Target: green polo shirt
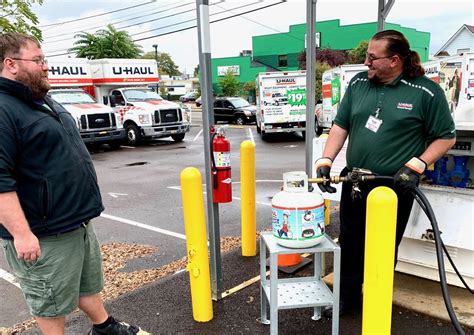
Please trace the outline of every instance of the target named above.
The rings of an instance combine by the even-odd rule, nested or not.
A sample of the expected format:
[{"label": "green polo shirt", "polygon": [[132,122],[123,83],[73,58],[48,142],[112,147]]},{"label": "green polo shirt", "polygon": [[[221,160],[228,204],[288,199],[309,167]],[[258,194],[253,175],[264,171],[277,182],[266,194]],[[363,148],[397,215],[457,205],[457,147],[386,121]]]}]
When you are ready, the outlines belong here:
[{"label": "green polo shirt", "polygon": [[[369,81],[366,71],[358,74],[350,81],[334,122],[339,126],[348,131],[349,141],[346,156],[348,168],[358,167],[368,169],[380,175],[393,175],[408,161],[413,157],[419,157],[430,143],[437,139],[450,139],[455,137],[455,126],[444,93],[439,85],[424,76],[416,78],[411,78],[401,75],[388,85],[375,84]],[[365,127],[370,116],[374,116],[379,109],[378,117],[382,122],[379,129],[375,132]]]}]

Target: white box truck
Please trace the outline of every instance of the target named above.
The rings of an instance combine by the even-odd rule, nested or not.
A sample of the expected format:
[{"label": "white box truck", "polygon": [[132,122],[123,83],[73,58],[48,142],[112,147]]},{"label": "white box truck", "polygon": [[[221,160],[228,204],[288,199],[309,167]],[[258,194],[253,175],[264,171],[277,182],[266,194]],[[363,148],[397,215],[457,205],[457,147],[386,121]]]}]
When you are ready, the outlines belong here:
[{"label": "white box truck", "polygon": [[322,111],[319,125],[325,128],[330,128],[332,125],[338,109],[350,81],[357,73],[367,70],[366,66],[362,64],[352,64],[348,65],[341,65],[324,72],[322,76]]},{"label": "white box truck", "polygon": [[147,86],[158,84],[159,80],[156,61],[148,59],[99,59],[90,61],[96,97],[119,113],[126,132],[126,140],[129,145],[138,145],[142,140],[167,137],[171,136],[174,141],[179,142],[183,140],[186,134],[190,129],[191,110],[166,100]]},{"label": "white box truck", "polygon": [[51,97],[62,105],[75,119],[80,132],[81,137],[86,144],[108,144],[114,149],[119,148],[125,137],[125,131],[122,126],[119,116],[108,106],[97,102],[88,92],[93,91],[93,85],[89,61],[86,59],[70,59],[58,60],[54,59],[48,63],[49,73],[49,81],[52,87],[48,93]]},{"label": "white box truck", "polygon": [[[262,139],[265,139],[268,134],[273,133],[304,132],[306,128],[306,71],[289,71],[285,72],[273,72],[259,73],[256,79],[257,93],[257,103],[256,122],[257,132],[261,134]],[[315,116],[315,127],[318,134],[323,132]]]}]

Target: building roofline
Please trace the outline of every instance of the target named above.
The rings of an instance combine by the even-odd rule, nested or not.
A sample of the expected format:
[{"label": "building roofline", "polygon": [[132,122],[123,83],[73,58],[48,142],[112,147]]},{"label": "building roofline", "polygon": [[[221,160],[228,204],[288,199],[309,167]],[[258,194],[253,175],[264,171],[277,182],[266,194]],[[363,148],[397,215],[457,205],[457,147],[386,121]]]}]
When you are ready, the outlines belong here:
[{"label": "building roofline", "polygon": [[450,44],[463,30],[464,29],[465,29],[472,34],[474,34],[474,26],[466,25],[468,24],[463,24],[451,37],[435,54],[435,56],[439,54],[441,52],[445,50],[446,46]]}]

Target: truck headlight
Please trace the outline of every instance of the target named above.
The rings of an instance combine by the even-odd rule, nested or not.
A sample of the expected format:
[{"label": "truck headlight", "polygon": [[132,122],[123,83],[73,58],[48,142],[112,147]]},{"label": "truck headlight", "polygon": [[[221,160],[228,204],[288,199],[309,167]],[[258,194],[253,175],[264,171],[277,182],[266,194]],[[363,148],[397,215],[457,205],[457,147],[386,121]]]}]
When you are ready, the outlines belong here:
[{"label": "truck headlight", "polygon": [[150,118],[149,114],[139,114],[138,118],[139,122],[139,123],[144,124],[149,124],[150,122]]},{"label": "truck headlight", "polygon": [[117,128],[122,128],[123,125],[121,121],[121,117],[120,117],[119,113],[114,113],[114,116],[116,120],[116,124]]},{"label": "truck headlight", "polygon": [[254,114],[250,111],[244,111],[245,116],[251,116]]}]

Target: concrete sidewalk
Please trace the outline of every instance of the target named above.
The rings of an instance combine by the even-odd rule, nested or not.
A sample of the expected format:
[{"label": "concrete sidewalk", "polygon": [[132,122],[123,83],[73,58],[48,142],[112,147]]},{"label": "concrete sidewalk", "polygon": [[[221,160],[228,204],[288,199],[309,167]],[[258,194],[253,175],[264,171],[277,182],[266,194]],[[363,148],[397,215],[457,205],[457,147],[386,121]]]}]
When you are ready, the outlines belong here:
[{"label": "concrete sidewalk", "polygon": [[[257,322],[260,315],[260,285],[259,281],[220,300],[213,303],[214,319],[206,323],[198,323],[193,320],[192,309],[189,287],[189,276],[187,272],[180,272],[108,302],[106,307],[116,318],[139,326],[152,334],[269,334],[269,327]],[[455,334],[455,330],[448,321],[441,321],[447,316],[442,299],[439,284],[422,279],[397,273],[395,281],[394,302],[392,317],[392,334],[423,334],[438,335]],[[331,334],[331,319],[325,317],[317,321],[311,320],[313,308],[283,310],[279,312],[279,334]],[[259,274],[259,257],[242,257],[239,250],[235,250],[222,256],[223,281],[224,289],[229,290]],[[450,291],[458,317],[463,323],[472,327],[474,318],[472,295],[465,290],[450,287]],[[90,328],[90,323],[82,313],[77,313],[67,318],[67,334],[85,334]],[[340,325],[340,334],[361,334],[362,318],[360,314],[341,316]],[[474,328],[466,329],[466,334],[474,334]],[[39,333],[36,328],[25,333],[32,334]],[[303,271],[310,272],[311,265]]]}]

